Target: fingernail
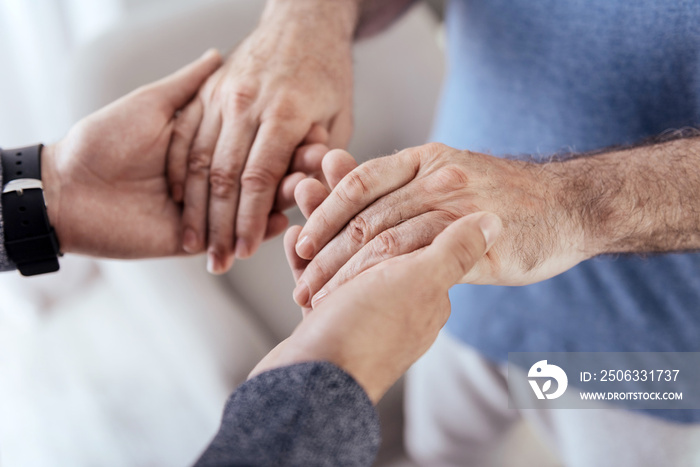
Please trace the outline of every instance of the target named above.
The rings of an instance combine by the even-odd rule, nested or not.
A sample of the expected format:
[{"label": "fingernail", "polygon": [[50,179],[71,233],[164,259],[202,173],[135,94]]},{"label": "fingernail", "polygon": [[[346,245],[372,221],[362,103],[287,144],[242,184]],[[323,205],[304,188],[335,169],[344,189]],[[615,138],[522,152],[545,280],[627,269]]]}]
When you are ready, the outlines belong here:
[{"label": "fingernail", "polygon": [[210,248],[208,252],[207,265],[207,270],[210,274],[214,275],[218,275],[222,273],[222,263],[219,258],[214,249]]},{"label": "fingernail", "polygon": [[235,255],[237,259],[245,259],[250,257],[250,253],[248,244],[245,239],[240,238],[236,241],[235,250]]},{"label": "fingernail", "polygon": [[487,248],[488,249],[493,245],[500,234],[502,230],[502,221],[498,216],[494,214],[488,213],[482,217],[479,221],[479,226],[486,242]]},{"label": "fingernail", "polygon": [[303,259],[309,260],[313,258],[315,251],[313,244],[312,244],[310,236],[306,235],[297,242],[296,247],[296,251],[299,256]]},{"label": "fingernail", "polygon": [[189,228],[184,230],[183,239],[183,249],[188,253],[192,254],[197,253],[198,247],[198,243],[197,236],[193,229]]},{"label": "fingernail", "polygon": [[173,199],[176,203],[180,203],[183,199],[184,194],[183,191],[183,186],[180,184],[176,184],[172,186],[172,197]]},{"label": "fingernail", "polygon": [[322,289],[313,297],[312,302],[312,308],[315,308],[327,297],[328,293],[325,289]]},{"label": "fingernail", "polygon": [[305,282],[300,282],[295,289],[293,293],[294,300],[299,306],[304,307],[309,306],[310,292],[308,287]]}]

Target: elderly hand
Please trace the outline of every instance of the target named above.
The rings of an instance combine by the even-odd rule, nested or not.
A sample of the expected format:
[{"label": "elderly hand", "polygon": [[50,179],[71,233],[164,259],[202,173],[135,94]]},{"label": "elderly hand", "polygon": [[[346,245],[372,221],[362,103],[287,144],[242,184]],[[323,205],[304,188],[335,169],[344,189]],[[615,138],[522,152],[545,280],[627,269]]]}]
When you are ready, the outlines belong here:
[{"label": "elderly hand", "polygon": [[231,267],[235,256],[246,259],[256,251],[270,227],[271,213],[275,212],[275,194],[282,179],[287,174],[294,150],[301,144],[322,143],[331,147],[344,147],[349,140],[352,126],[352,64],[351,47],[357,16],[357,6],[355,1],[328,2],[324,0],[270,0],[257,29],[237,47],[222,69],[212,76],[192,103],[181,115],[183,124],[176,135],[169,153],[171,191],[176,201],[184,200],[183,227],[183,245],[185,250],[193,253],[208,248],[208,270],[213,273],[224,273]]},{"label": "elderly hand", "polygon": [[315,307],[326,296],[343,283],[381,261],[419,249],[430,243],[437,235],[456,220],[473,212],[484,210],[496,213],[503,219],[504,233],[493,249],[459,281],[483,284],[520,285],[541,281],[569,269],[591,255],[585,253],[583,233],[580,223],[562,204],[562,184],[546,165],[507,160],[466,151],[459,151],[440,144],[430,144],[367,162],[349,174],[311,216],[301,233],[295,249],[299,256],[311,261],[301,277],[293,296],[299,305]]},{"label": "elderly hand", "polygon": [[217,51],[210,51],[198,60],[165,79],[141,88],[82,120],[72,128],[66,138],[54,145],[45,148],[42,157],[42,174],[49,218],[56,231],[63,251],[115,258],[138,258],[181,254],[180,230],[181,208],[170,198],[166,176],[166,156],[175,125],[176,113],[191,101],[202,85],[221,65],[221,57]]},{"label": "elderly hand", "polygon": [[[461,279],[488,250],[501,232],[501,221],[496,215],[481,212],[459,219],[434,239],[428,247],[410,254],[393,258],[364,272],[330,294],[318,308],[304,319],[291,336],[267,355],[252,372],[251,377],[270,369],[307,361],[329,361],[344,369],[363,387],[375,405],[399,377],[431,346],[450,315],[449,288]],[[291,227],[285,237],[285,246],[292,270],[297,278],[307,263],[296,255],[294,248],[301,227]]]}]

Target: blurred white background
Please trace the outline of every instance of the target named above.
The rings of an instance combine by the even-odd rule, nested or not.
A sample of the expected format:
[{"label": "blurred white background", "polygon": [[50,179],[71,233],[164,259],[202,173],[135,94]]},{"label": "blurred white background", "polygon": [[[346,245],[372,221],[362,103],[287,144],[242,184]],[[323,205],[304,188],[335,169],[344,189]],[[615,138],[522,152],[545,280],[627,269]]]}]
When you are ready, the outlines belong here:
[{"label": "blurred white background", "polygon": [[[225,398],[267,350],[291,331],[301,316],[291,300],[292,285],[278,240],[269,243],[251,260],[237,264],[227,277],[216,279],[206,275],[202,258],[132,262],[98,261],[76,257],[64,257],[58,274],[29,280],[10,272],[0,276],[0,466],[184,466],[192,463],[216,430]],[[0,0],[0,146],[9,147],[58,140],[81,117],[138,86],[169,73],[213,46],[228,50],[256,25],[263,0]],[[356,134],[350,150],[361,160],[425,142],[442,78],[443,60],[438,41],[440,26],[435,13],[423,4],[416,7],[388,33],[358,45],[356,52]],[[405,464],[401,452],[401,387],[397,387],[381,406],[385,442],[379,464]]]},{"label": "blurred white background", "polygon": [[66,98],[66,80],[69,73],[70,57],[78,50],[138,10],[145,8],[166,8],[177,4],[178,0],[3,0],[0,4],[0,60],[3,71],[0,75],[0,101],[4,110],[0,114],[0,140],[5,147],[21,144],[27,141],[51,141],[59,138],[67,128],[68,108],[70,104]]}]

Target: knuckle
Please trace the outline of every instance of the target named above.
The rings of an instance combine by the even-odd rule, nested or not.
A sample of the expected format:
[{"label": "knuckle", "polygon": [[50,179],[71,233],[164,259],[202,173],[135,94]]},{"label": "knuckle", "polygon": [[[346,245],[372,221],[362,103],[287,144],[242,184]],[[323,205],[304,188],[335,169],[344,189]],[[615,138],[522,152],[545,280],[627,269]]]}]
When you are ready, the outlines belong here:
[{"label": "knuckle", "polygon": [[423,150],[430,155],[437,155],[441,154],[447,150],[449,150],[448,146],[442,143],[436,142],[431,142],[423,146]]},{"label": "knuckle", "polygon": [[246,84],[240,84],[225,94],[224,103],[225,107],[235,112],[247,111],[253,105],[257,98],[258,94],[257,86]]},{"label": "knuckle", "polygon": [[205,151],[200,149],[194,149],[190,154],[188,161],[188,171],[195,173],[200,173],[204,172],[208,170],[211,163],[211,158],[209,154]]},{"label": "knuckle", "polygon": [[466,187],[469,182],[469,178],[465,170],[461,167],[451,164],[440,168],[429,179],[428,185],[428,190],[433,193],[446,194],[454,192],[456,190]]},{"label": "knuckle", "polygon": [[382,259],[395,256],[401,253],[401,244],[400,239],[396,232],[391,230],[386,230],[378,235],[375,240],[376,240],[374,251],[378,257]]},{"label": "knuckle", "polygon": [[263,166],[254,166],[248,168],[244,171],[241,179],[241,183],[243,190],[258,194],[271,189],[277,184],[278,178],[274,172],[270,168]]},{"label": "knuckle", "polygon": [[338,195],[345,204],[351,205],[355,205],[359,204],[371,193],[368,185],[365,181],[366,176],[362,170],[356,170],[347,175],[346,180],[345,190],[339,190]]},{"label": "knuckle", "polygon": [[230,198],[235,192],[237,187],[238,171],[233,167],[213,167],[210,173],[209,180],[212,196],[219,198]]},{"label": "knuckle", "polygon": [[466,172],[463,168],[456,165],[447,165],[438,171],[437,174],[439,181],[452,188],[464,186],[469,182],[469,178]]},{"label": "knuckle", "polygon": [[438,142],[432,142],[421,146],[414,148],[405,151],[405,157],[412,159],[415,162],[422,166],[439,166],[445,159],[445,154],[454,151],[450,147]]},{"label": "knuckle", "polygon": [[301,115],[300,107],[297,103],[296,99],[288,95],[279,98],[272,104],[266,117],[272,120],[287,121],[299,119]]},{"label": "knuckle", "polygon": [[349,223],[347,229],[347,235],[352,243],[356,246],[362,246],[368,243],[371,238],[371,229],[369,224],[362,215],[356,215]]}]

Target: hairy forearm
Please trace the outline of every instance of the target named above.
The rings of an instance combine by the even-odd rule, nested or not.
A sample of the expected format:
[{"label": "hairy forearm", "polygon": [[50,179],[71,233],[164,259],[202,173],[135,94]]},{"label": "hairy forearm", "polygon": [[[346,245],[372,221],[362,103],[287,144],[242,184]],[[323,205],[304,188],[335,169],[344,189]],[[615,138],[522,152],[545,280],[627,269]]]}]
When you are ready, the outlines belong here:
[{"label": "hairy forearm", "polygon": [[348,39],[368,37],[385,29],[405,11],[416,0],[269,0],[263,16],[263,21],[276,16],[299,22],[317,30],[318,25],[322,25],[327,30],[333,31]]},{"label": "hairy forearm", "polygon": [[692,130],[664,136],[665,141],[603,152],[595,155],[548,164],[546,168],[561,182],[560,199],[565,208],[581,226],[585,240],[584,250],[591,256],[610,253],[649,253],[700,250],[700,132]]}]

